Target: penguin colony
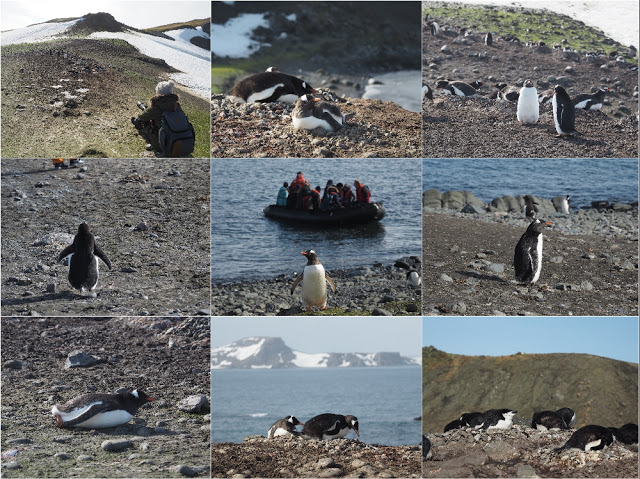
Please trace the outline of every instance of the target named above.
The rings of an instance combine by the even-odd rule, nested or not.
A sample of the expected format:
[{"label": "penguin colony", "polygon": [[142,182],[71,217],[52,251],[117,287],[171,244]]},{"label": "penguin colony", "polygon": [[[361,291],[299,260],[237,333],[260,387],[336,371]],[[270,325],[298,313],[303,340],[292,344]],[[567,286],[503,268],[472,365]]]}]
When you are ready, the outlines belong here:
[{"label": "penguin colony", "polygon": [[322,310],[326,309],[327,299],[327,290],[326,283],[328,283],[335,294],[336,288],[334,282],[326,272],[317,257],[316,253],[312,250],[308,250],[300,253],[307,258],[307,264],[304,269],[302,274],[296,278],[291,288],[291,295],[293,295],[295,289],[301,282],[301,287],[302,291],[301,296],[307,311],[311,311],[314,306],[320,306]]},{"label": "penguin colony", "polygon": [[[313,417],[303,424],[293,416],[288,416],[275,422],[268,431],[267,437],[270,439],[277,437],[291,435],[296,436],[300,436],[306,439],[331,440],[345,437],[352,429],[359,437],[359,426],[358,419],[352,415],[344,415],[329,413],[324,413]],[[297,424],[304,426],[299,433],[296,429]]]}]

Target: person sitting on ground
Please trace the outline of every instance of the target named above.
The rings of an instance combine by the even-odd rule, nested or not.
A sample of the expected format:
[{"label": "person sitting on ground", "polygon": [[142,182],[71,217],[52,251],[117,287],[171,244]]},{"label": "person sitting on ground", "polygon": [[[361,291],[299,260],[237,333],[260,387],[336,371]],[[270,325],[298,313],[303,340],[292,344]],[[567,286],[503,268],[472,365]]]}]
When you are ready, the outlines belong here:
[{"label": "person sitting on ground", "polygon": [[276,205],[282,207],[286,207],[287,205],[288,191],[288,182],[284,182],[282,187],[280,187],[277,197]]},{"label": "person sitting on ground", "polygon": [[136,118],[132,118],[131,121],[138,130],[147,143],[146,150],[152,150],[159,153],[161,149],[158,139],[158,133],[161,126],[162,115],[164,111],[174,111],[179,105],[179,98],[174,92],[174,83],[171,81],[162,81],[157,84],[155,90],[157,94],[150,99],[149,106]]},{"label": "person sitting on ground", "polygon": [[359,180],[355,180],[354,185],[356,189],[356,199],[357,203],[370,203],[370,191],[368,187],[360,182]]}]

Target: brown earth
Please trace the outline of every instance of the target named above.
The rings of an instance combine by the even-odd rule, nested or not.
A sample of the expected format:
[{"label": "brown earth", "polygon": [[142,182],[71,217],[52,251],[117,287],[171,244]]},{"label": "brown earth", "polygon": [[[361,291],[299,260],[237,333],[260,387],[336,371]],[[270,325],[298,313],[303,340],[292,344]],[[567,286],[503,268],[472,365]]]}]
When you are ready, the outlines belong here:
[{"label": "brown earth", "polygon": [[354,477],[420,477],[420,446],[389,446],[371,445],[352,439],[339,439],[327,441],[306,440],[298,437],[267,439],[261,436],[250,436],[242,444],[226,443],[211,443],[211,469],[212,477],[234,477],[238,478],[259,477],[265,478],[272,477],[309,477],[314,478],[347,476]]},{"label": "brown earth", "polygon": [[[637,239],[627,239],[595,234],[566,235],[549,228],[545,231],[543,266],[539,282],[532,286],[519,286],[512,282],[514,275],[511,265],[516,244],[526,229],[429,212],[423,212],[423,314],[486,315],[574,315],[593,316],[606,315],[621,316],[638,314],[638,246]],[[494,273],[484,270],[482,265],[471,263],[483,258],[490,262],[505,264],[504,273]],[[442,273],[449,276],[453,281],[442,281]],[[562,262],[550,262],[551,258],[560,256]],[[594,255],[593,259],[584,258],[587,253]]]},{"label": "brown earth", "polygon": [[[151,315],[210,315],[210,163],[208,159],[177,162],[166,159],[131,160],[99,159],[86,160],[82,169],[54,170],[50,160],[8,160],[2,159],[2,315],[41,315],[45,316],[74,315],[100,316]],[[72,240],[83,220],[87,222],[112,264],[111,270],[101,263],[96,298],[81,297],[67,282],[68,268],[56,261],[59,254]]]},{"label": "brown earth", "polygon": [[[12,318],[2,317],[2,477],[180,477],[178,466],[188,466],[195,475],[209,477],[210,416],[184,412],[177,408],[180,401],[191,395],[210,395],[209,363],[210,347],[209,318],[203,318],[43,318]],[[121,388],[139,388],[157,400],[141,408],[130,423],[112,428],[89,430],[81,428],[61,429],[56,427],[50,408],[86,392],[112,392]],[[90,355],[100,357],[98,363],[90,367],[63,368],[67,355],[74,350],[81,350]],[[102,450],[104,440],[130,440],[129,448],[112,452]]]}]

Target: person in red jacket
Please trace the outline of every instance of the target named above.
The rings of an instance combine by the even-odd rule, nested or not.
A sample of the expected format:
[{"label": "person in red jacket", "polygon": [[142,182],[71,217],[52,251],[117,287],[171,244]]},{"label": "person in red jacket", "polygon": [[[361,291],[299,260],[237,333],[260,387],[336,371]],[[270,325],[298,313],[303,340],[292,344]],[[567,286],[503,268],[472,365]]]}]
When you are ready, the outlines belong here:
[{"label": "person in red jacket", "polygon": [[368,187],[360,182],[359,180],[355,180],[354,185],[356,189],[356,199],[357,203],[370,203],[370,191]]},{"label": "person in red jacket", "polygon": [[296,175],[296,178],[292,181],[290,185],[290,189],[299,186],[299,189],[302,189],[305,185],[309,187],[310,187],[310,183],[304,178],[303,174],[300,170]]}]

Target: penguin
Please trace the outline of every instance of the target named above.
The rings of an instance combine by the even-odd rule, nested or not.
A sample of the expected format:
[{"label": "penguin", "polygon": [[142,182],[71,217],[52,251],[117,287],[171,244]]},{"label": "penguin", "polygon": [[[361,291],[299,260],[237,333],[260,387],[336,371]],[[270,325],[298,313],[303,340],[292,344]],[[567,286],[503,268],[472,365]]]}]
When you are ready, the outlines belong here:
[{"label": "penguin", "polygon": [[628,423],[618,428],[609,428],[615,440],[624,444],[638,444],[638,424]]},{"label": "penguin", "polygon": [[97,258],[100,258],[111,270],[111,262],[107,256],[95,241],[95,237],[91,232],[87,223],[83,222],[79,227],[72,244],[66,247],[59,255],[57,261],[59,262],[69,255],[69,268],[68,279],[71,286],[76,289],[79,289],[83,294],[85,290],[93,291],[98,283],[99,271]]},{"label": "penguin", "polygon": [[410,284],[414,287],[418,288],[421,284],[421,278],[420,274],[417,270],[413,269],[410,269],[407,273],[407,279]]},{"label": "penguin", "polygon": [[569,206],[570,195],[566,195],[566,197],[562,200],[561,207],[561,212],[564,214],[570,214],[570,204]]},{"label": "penguin", "polygon": [[345,116],[341,113],[340,109],[337,105],[323,101],[309,95],[303,95],[296,103],[291,115],[294,128],[311,130],[319,127],[329,131],[335,131],[345,128]]},{"label": "penguin", "polygon": [[422,434],[422,459],[423,461],[428,460],[432,458],[432,454],[431,443],[426,434]]},{"label": "penguin", "polygon": [[273,424],[268,431],[267,437],[270,439],[280,436],[294,435],[295,436],[299,435],[299,433],[296,429],[296,425],[305,425],[292,415],[280,419]]},{"label": "penguin", "polygon": [[497,98],[507,101],[512,102],[517,102],[519,98],[520,92],[516,87],[512,87],[507,85],[507,84],[502,82],[494,85],[498,90],[497,94]]},{"label": "penguin", "polygon": [[447,433],[446,432],[453,429],[457,429],[461,428],[465,426],[460,419],[457,419],[445,425],[443,432]]},{"label": "penguin", "polygon": [[422,99],[423,101],[425,97],[433,102],[434,101],[433,96],[433,90],[427,85],[423,83],[422,88]]},{"label": "penguin", "polygon": [[445,93],[455,95],[461,97],[474,97],[478,95],[476,88],[464,82],[456,81],[451,82],[446,80],[440,80],[436,82],[436,89],[444,89]]},{"label": "penguin", "polygon": [[555,452],[559,452],[567,449],[577,449],[586,452],[593,450],[601,450],[605,447],[611,445],[613,441],[613,436],[610,430],[605,427],[597,425],[587,425],[575,431],[569,439],[563,446],[554,449]]},{"label": "penguin", "polygon": [[521,90],[520,89],[517,105],[517,118],[520,124],[531,123],[537,123],[539,118],[539,107],[537,91],[531,80],[526,80]]},{"label": "penguin", "polygon": [[538,203],[536,203],[531,195],[525,195],[524,199],[525,203],[525,210],[524,208],[525,217],[533,220],[536,216],[535,206],[533,205],[538,205]]},{"label": "penguin", "polygon": [[73,399],[62,405],[55,405],[51,411],[56,420],[57,427],[107,428],[124,424],[131,420],[141,406],[155,399],[146,395],[143,391],[135,389],[117,394],[97,393],[84,394]]},{"label": "penguin", "polygon": [[560,415],[555,412],[551,411],[544,411],[540,412],[535,412],[532,419],[531,427],[540,431],[546,431],[552,429],[568,429],[568,426]]},{"label": "penguin", "polygon": [[562,86],[556,85],[554,88],[554,95],[552,99],[554,121],[558,137],[580,134],[575,130],[575,109],[571,100],[568,94]]},{"label": "penguin", "polygon": [[302,299],[308,312],[314,306],[320,306],[322,310],[326,310],[327,296],[327,292],[326,283],[328,282],[333,292],[336,293],[336,288],[334,282],[325,271],[316,254],[313,250],[308,250],[300,253],[306,257],[308,261],[301,275],[296,278],[291,288],[292,295],[297,285],[302,281]]},{"label": "penguin", "polygon": [[541,92],[538,96],[538,100],[539,104],[546,104],[552,101],[554,92],[552,88]]},{"label": "penguin", "polygon": [[352,415],[347,416],[329,413],[326,413],[315,416],[306,422],[301,432],[302,435],[308,438],[330,440],[345,437],[348,433],[350,429],[354,430],[357,436],[359,436],[359,430],[358,419]]},{"label": "penguin", "polygon": [[611,90],[608,88],[601,88],[594,94],[579,94],[574,97],[572,101],[575,108],[580,109],[596,111],[601,109],[603,105],[605,93]]},{"label": "penguin", "polygon": [[576,415],[574,411],[568,407],[564,407],[554,412],[561,417],[568,428],[573,428],[576,422]]},{"label": "penguin", "polygon": [[484,412],[470,421],[469,426],[479,429],[480,428],[485,430],[494,429],[510,429],[513,424],[513,418],[517,412],[517,411],[509,409],[492,409]]},{"label": "penguin", "polygon": [[447,432],[448,430],[466,427],[470,427],[470,423],[483,414],[479,412],[473,412],[471,413],[465,413],[461,415],[461,417],[447,424],[444,429],[444,432]]},{"label": "penguin", "polygon": [[484,41],[487,46],[491,46],[493,42],[493,38],[491,32],[487,32],[487,33],[485,36],[485,37]]},{"label": "penguin", "polygon": [[425,21],[428,26],[430,30],[431,35],[434,36],[438,34],[439,30],[439,26],[436,22],[431,20],[430,15],[431,14],[427,14],[425,18]]},{"label": "penguin", "polygon": [[274,102],[278,101],[290,103],[294,103],[300,97],[306,94],[315,93],[317,90],[300,78],[277,71],[268,71],[255,74],[243,79],[236,83],[228,97],[232,100],[240,103],[265,102]]},{"label": "penguin", "polygon": [[515,279],[520,283],[528,283],[532,285],[536,283],[540,276],[542,261],[543,236],[542,231],[545,226],[551,226],[550,222],[542,222],[536,218],[529,226],[516,245],[514,256]]},{"label": "penguin", "polygon": [[482,86],[486,83],[481,81],[476,80],[476,81],[471,82],[470,85],[477,90],[479,90],[481,86]]}]

